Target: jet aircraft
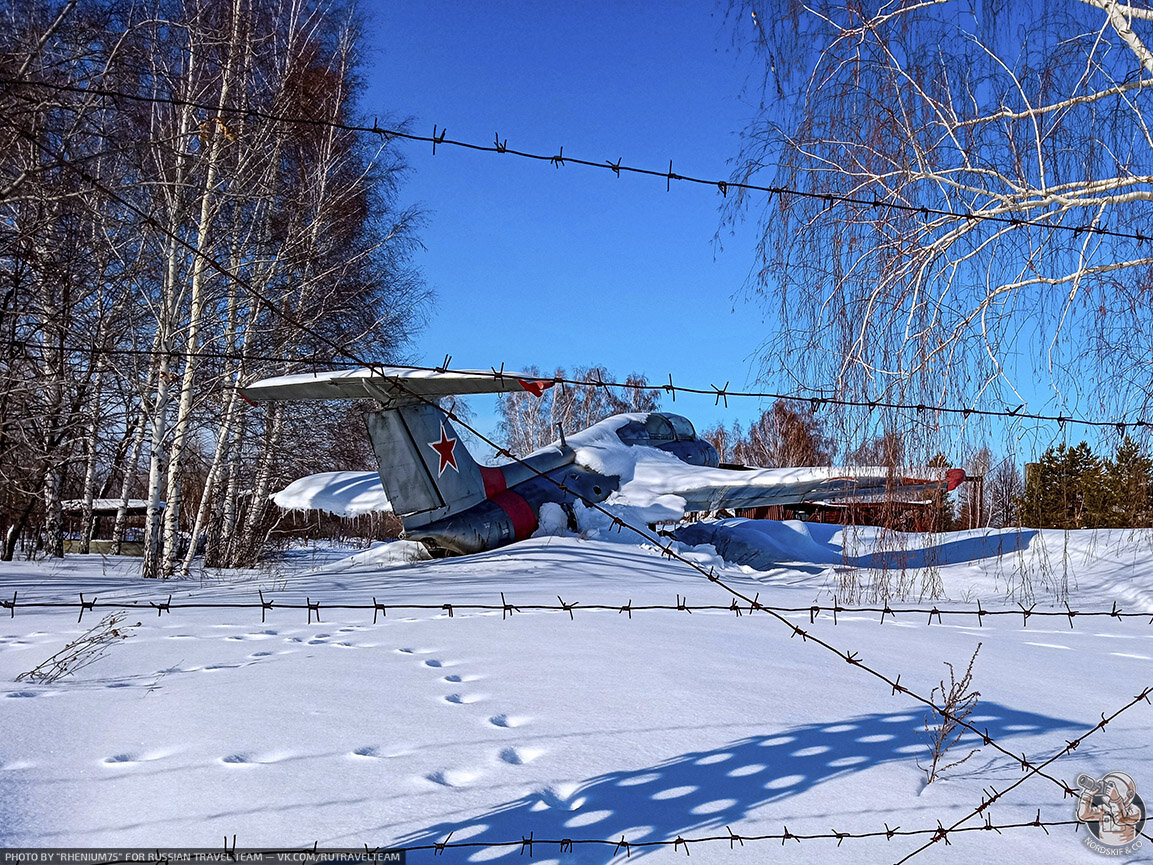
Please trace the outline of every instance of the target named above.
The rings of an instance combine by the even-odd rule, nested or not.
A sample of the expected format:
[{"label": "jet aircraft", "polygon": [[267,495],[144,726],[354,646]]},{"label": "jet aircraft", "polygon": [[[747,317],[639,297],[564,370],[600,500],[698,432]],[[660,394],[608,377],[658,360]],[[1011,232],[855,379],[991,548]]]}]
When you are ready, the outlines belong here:
[{"label": "jet aircraft", "polygon": [[569,443],[606,436],[628,448],[650,449],[665,455],[646,464],[661,474],[661,491],[683,500],[684,511],[714,511],[887,493],[896,485],[904,492],[918,493],[955,488],[966,477],[961,469],[950,469],[938,478],[900,477],[885,468],[824,468],[750,471],[719,467],[717,450],[698,436],[690,420],[664,411],[618,415],[561,440],[522,459],[494,467],[479,465],[464,447],[439,399],[463,395],[528,391],[539,397],[555,382],[515,374],[473,370],[437,371],[392,366],[343,371],[297,374],[261,380],[240,389],[248,401],[377,399],[383,408],[365,416],[382,483],[393,511],[402,519],[406,538],[421,541],[433,555],[467,554],[488,550],[529,537],[538,527],[544,505],[559,505],[573,522],[576,503],[603,503],[621,488],[622,477],[582,456],[582,449]]}]

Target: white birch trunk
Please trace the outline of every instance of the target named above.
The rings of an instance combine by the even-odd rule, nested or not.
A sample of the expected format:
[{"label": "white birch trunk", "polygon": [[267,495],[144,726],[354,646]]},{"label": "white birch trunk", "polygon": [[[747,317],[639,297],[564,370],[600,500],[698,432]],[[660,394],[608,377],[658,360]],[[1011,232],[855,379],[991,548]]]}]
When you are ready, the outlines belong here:
[{"label": "white birch trunk", "polygon": [[[205,177],[201,195],[197,232],[196,253],[192,262],[189,315],[185,339],[185,358],[167,473],[167,504],[165,508],[162,573],[167,577],[175,573],[179,551],[179,522],[181,507],[180,477],[191,418],[194,387],[196,383],[196,364],[204,306],[206,260],[212,251],[211,233],[218,207],[214,188],[221,159],[225,135],[215,122],[216,118],[208,118],[207,125],[211,138],[206,157]],[[228,105],[232,64],[239,49],[240,23],[241,18],[239,3],[233,3],[233,26],[228,60],[223,71],[218,101],[218,113]],[[197,539],[194,534],[189,541],[190,551],[195,549]]]}]

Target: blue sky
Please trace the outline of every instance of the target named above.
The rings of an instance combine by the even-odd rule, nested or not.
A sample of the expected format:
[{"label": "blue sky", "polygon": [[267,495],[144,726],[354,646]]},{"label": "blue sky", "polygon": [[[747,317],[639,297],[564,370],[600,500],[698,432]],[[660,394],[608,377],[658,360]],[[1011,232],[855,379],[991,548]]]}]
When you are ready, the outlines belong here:
[{"label": "blue sky", "polygon": [[[400,142],[411,170],[401,190],[402,202],[423,207],[427,217],[415,263],[436,295],[432,316],[407,360],[422,365],[439,365],[447,354],[457,368],[556,369],[601,364],[622,378],[631,371],[678,384],[791,392],[795,385],[781,380],[757,381],[757,350],[774,333],[775,321],[745,293],[756,240],[755,223],[721,231],[720,193],[712,188],[639,177],[471,151]],[[505,0],[471,3],[400,0],[368,3],[365,112],[386,121],[408,120],[414,132],[431,135],[434,123],[454,139],[489,145],[497,132],[514,149],[602,160],[655,169],[711,178],[728,178],[740,133],[755,113],[756,58],[733,47],[733,26],[718,3],[543,4]],[[1062,439],[1095,438],[1092,430],[1041,423],[1012,428],[993,424],[994,449],[1027,457]],[[699,429],[739,419],[745,426],[769,405],[756,400],[732,400],[727,410],[710,398],[681,396],[663,406],[689,416]],[[475,424],[486,434],[496,435],[495,398],[472,399]],[[1072,410],[1039,391],[1027,394],[1031,410]]]},{"label": "blue sky", "polygon": [[[450,353],[454,367],[563,368],[602,364],[621,376],[633,371],[686,385],[753,384],[756,350],[773,328],[757,305],[742,299],[756,238],[751,224],[713,243],[720,224],[720,193],[710,188],[633,177],[441,147],[434,157],[427,145],[401,144],[412,170],[402,189],[402,200],[428,212],[416,264],[437,296],[431,320],[415,346],[412,362],[437,365]],[[414,131],[430,135],[434,122],[456,139],[489,144],[497,131],[510,147],[598,160],[622,158],[626,164],[673,171],[705,177],[727,178],[739,131],[756,108],[741,99],[752,57],[736,52],[721,10],[708,3],[545,4],[520,2],[443,3],[408,0],[369,6],[366,112],[411,121]],[[763,407],[755,401],[735,402],[727,412],[711,399],[678,397],[675,408],[702,426],[756,417]],[[493,400],[474,402],[478,425],[487,432],[495,426]]]}]

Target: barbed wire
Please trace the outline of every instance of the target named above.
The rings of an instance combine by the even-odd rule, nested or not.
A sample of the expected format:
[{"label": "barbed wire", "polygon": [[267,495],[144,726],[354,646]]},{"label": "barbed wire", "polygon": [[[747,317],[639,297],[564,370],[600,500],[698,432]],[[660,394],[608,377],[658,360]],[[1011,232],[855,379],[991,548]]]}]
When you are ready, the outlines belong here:
[{"label": "barbed wire", "polygon": [[387,848],[409,852],[431,850],[440,855],[446,849],[469,849],[497,847],[518,847],[532,855],[534,845],[557,845],[561,853],[570,852],[574,845],[613,846],[613,855],[623,851],[628,858],[634,850],[672,847],[675,851],[683,846],[686,855],[690,855],[689,845],[728,842],[731,849],[748,842],[780,841],[782,846],[791,841],[836,840],[838,848],[845,840],[856,840],[934,835],[944,831],[976,832],[995,831],[999,834],[1006,829],[1039,828],[1049,835],[1048,828],[1078,824],[1077,820],[1041,821],[1039,809],[1034,820],[1013,823],[993,824],[991,820],[982,825],[947,831],[939,822],[937,827],[903,830],[899,827],[860,832],[830,830],[825,832],[806,833],[790,831],[785,824],[780,833],[738,834],[726,826],[727,835],[679,836],[674,839],[629,842],[622,836],[620,840],[604,839],[536,839],[532,832],[518,840],[500,841],[450,842]]},{"label": "barbed wire", "polygon": [[[961,717],[900,683],[900,674],[895,679],[865,663],[857,652],[842,649],[789,621],[781,612],[755,607],[791,630],[791,635],[818,646],[891,687],[892,695],[903,694],[930,708],[940,717],[979,736],[984,744],[1014,759],[1026,774],[1006,790],[994,795],[993,802],[1034,774],[1040,775],[1063,789],[1066,797],[1076,792],[1065,782],[1043,771],[1052,762],[1077,747],[1084,738],[1103,729],[1111,719],[1142,700],[1147,701],[1152,688],[1147,688],[1131,702],[1108,718],[1102,715],[1102,721],[1080,737],[1067,744],[1066,749],[1038,766],[1023,755],[1019,757]],[[394,384],[416,401],[431,406],[496,450],[498,454],[514,460],[528,470],[531,475],[542,478],[610,518],[615,525],[630,529],[660,549],[663,554],[688,566],[735,598],[755,606],[755,601],[721,580],[715,573],[679,553],[646,530],[626,522],[600,504],[566,488],[563,484],[495,443],[450,408],[446,408],[405,386],[402,380],[393,379]],[[157,223],[153,218],[103,184],[83,168],[69,165],[62,159],[63,165],[77,173],[85,181],[143,217],[182,248],[203,259],[207,265],[226,278],[233,280],[285,321],[358,364],[380,370],[382,365],[364,361],[347,347],[338,344],[280,308],[240,276],[217,262],[212,257]],[[35,147],[50,156],[61,159],[32,135],[20,131]],[[927,848],[953,830],[948,828],[910,856]],[[983,799],[977,813],[989,806]]]},{"label": "barbed wire", "polygon": [[[574,846],[593,846],[612,847],[614,856],[623,851],[628,859],[633,851],[669,847],[690,854],[689,845],[728,842],[731,850],[749,843],[773,841],[801,843],[805,841],[836,840],[838,848],[845,840],[886,839],[934,835],[943,831],[951,833],[992,832],[999,834],[1007,830],[1034,828],[1043,830],[1047,836],[1050,828],[1073,826],[1079,829],[1082,824],[1080,820],[1042,820],[1039,808],[1033,820],[994,824],[990,818],[982,825],[946,830],[940,823],[935,827],[907,829],[885,825],[884,830],[854,831],[793,832],[784,824],[780,833],[740,834],[725,826],[726,834],[715,834],[642,841],[628,841],[623,834],[620,839],[588,838],[536,838],[533,829],[517,839],[482,841],[451,841],[451,832],[444,841],[421,844],[378,846],[364,845],[364,855],[368,861],[386,854],[432,851],[434,855],[442,855],[447,850],[471,850],[508,847],[519,848],[521,856],[527,853],[530,859],[539,851],[533,848],[557,846],[560,854],[573,852]],[[234,860],[240,858],[238,854],[268,855],[289,852],[285,849],[262,851],[257,848],[240,848],[235,833],[230,843],[226,835],[221,853],[225,859]],[[122,862],[153,863],[163,865],[168,861],[158,853],[157,858],[111,859],[100,861],[105,865]],[[290,848],[301,853],[324,853],[325,849],[316,842],[310,847]]]},{"label": "barbed wire", "polygon": [[257,590],[258,599],[249,601],[216,601],[174,600],[171,592],[165,599],[109,599],[101,601],[97,595],[86,600],[82,592],[76,601],[52,600],[20,600],[17,589],[10,598],[0,598],[0,610],[9,610],[9,618],[14,618],[17,610],[77,610],[79,623],[85,613],[99,609],[132,610],[155,610],[158,616],[177,610],[212,609],[261,610],[261,623],[274,610],[300,610],[308,612],[308,623],[321,622],[321,611],[372,611],[374,625],[390,611],[435,611],[453,619],[456,613],[476,613],[501,612],[503,621],[516,613],[545,612],[565,612],[574,620],[576,612],[603,612],[632,615],[652,612],[715,613],[732,613],[739,617],[757,612],[773,612],[788,616],[808,615],[810,624],[830,618],[836,627],[844,615],[858,617],[878,615],[878,624],[900,621],[901,616],[925,618],[924,625],[944,624],[943,618],[976,618],[978,626],[984,626],[985,617],[1021,617],[1021,628],[1027,628],[1031,617],[1066,619],[1071,630],[1075,619],[1148,619],[1147,624],[1153,625],[1153,611],[1126,611],[1114,601],[1110,609],[1072,609],[1066,602],[1065,609],[1036,609],[1037,603],[1026,606],[1020,603],[1014,608],[986,608],[977,600],[975,610],[933,606],[844,605],[835,600],[832,605],[815,603],[802,606],[786,606],[767,604],[759,601],[759,593],[743,607],[734,596],[729,604],[690,603],[688,597],[677,594],[674,603],[636,603],[565,601],[558,595],[558,603],[515,602],[500,591],[500,604],[469,601],[400,601],[380,600],[373,595],[371,603],[329,602],[307,596],[304,602],[266,597],[264,590]]},{"label": "barbed wire", "polygon": [[946,831],[961,833],[993,831],[1000,835],[1007,830],[1039,828],[1049,835],[1049,829],[1073,825],[1077,831],[1083,823],[1077,820],[1041,820],[1039,808],[1033,820],[997,824],[988,819],[983,825],[947,830],[942,826],[907,830],[886,825],[884,830],[862,831],[791,832],[785,824],[780,833],[739,834],[726,825],[726,833],[646,841],[627,841],[624,835],[619,839],[587,838],[537,838],[532,830],[515,840],[473,841],[451,841],[451,832],[444,841],[425,844],[374,846],[362,844],[363,849],[350,847],[334,848],[320,846],[319,841],[310,846],[282,848],[240,847],[236,834],[225,837],[221,848],[178,848],[176,858],[165,848],[133,851],[133,857],[117,858],[112,851],[105,857],[92,855],[89,860],[105,865],[127,865],[131,863],[169,865],[174,859],[193,854],[198,861],[258,861],[265,857],[282,860],[292,854],[292,861],[311,861],[301,857],[315,856],[318,862],[349,859],[357,861],[395,861],[389,857],[401,853],[432,851],[435,857],[447,851],[507,847],[520,848],[520,854],[528,853],[530,860],[538,851],[534,848],[557,846],[559,854],[572,853],[575,846],[593,846],[612,847],[614,856],[623,851],[628,859],[633,851],[665,847],[682,848],[690,856],[689,845],[728,842],[731,850],[749,843],[774,841],[798,843],[817,840],[836,840],[838,848],[846,840],[915,837]]},{"label": "barbed wire", "polygon": [[1097,225],[1092,222],[1081,225],[1067,225],[1050,221],[1049,216],[1061,216],[1061,210],[1038,217],[1021,217],[981,211],[958,211],[908,204],[899,201],[826,192],[822,193],[783,186],[763,185],[728,179],[710,179],[674,172],[671,158],[667,170],[648,169],[623,164],[623,160],[591,160],[565,155],[563,145],[554,153],[538,153],[510,148],[506,139],[495,133],[492,145],[447,138],[447,130],[434,122],[432,136],[421,135],[399,127],[380,126],[378,118],[370,126],[299,116],[293,117],[249,107],[215,105],[177,97],[137,94],[104,88],[0,77],[0,84],[51,90],[101,98],[197,109],[218,116],[223,113],[273,122],[309,126],[377,136],[383,140],[397,139],[431,144],[433,156],[438,146],[448,146],[477,152],[511,156],[561,167],[571,164],[611,172],[619,178],[622,173],[665,179],[667,192],[673,181],[711,187],[726,197],[730,189],[781,196],[790,195],[824,202],[827,206],[848,204],[875,209],[889,209],[925,217],[995,223],[1017,227],[1024,226],[1072,232],[1074,236],[1086,234],[1145,242],[1153,241],[1153,236],[1140,231],[1126,232]]},{"label": "barbed wire", "polygon": [[[75,346],[64,344],[54,344],[43,348],[50,353],[61,351],[67,354],[81,354],[93,357],[115,356],[142,357],[179,359],[188,358],[212,360],[255,361],[282,364],[309,364],[339,366],[348,366],[348,361],[312,356],[291,356],[270,354],[259,352],[249,354],[239,350],[229,351],[202,349],[191,351],[177,347],[169,349],[145,348],[117,348],[93,346]],[[0,340],[0,345],[11,346],[15,345],[31,348],[41,346],[32,346],[18,339]]]},{"label": "barbed wire", "polygon": [[[1008,418],[1016,420],[1031,420],[1101,428],[1112,427],[1123,435],[1129,427],[1140,429],[1153,426],[1153,421],[1128,418],[1098,420],[1061,414],[1051,415],[1024,411],[1023,404],[1014,409],[984,409],[924,403],[909,403],[880,399],[848,399],[819,394],[817,388],[808,394],[730,389],[728,380],[723,387],[675,384],[671,372],[664,383],[641,376],[640,380],[606,381],[602,378],[571,378],[561,375],[537,375],[532,380],[567,386],[634,391],[658,391],[670,396],[675,404],[677,394],[712,397],[717,405],[728,407],[728,400],[749,398],[781,400],[805,404],[813,411],[829,406],[926,412],[962,416],[966,421],[971,417]],[[94,356],[136,356],[267,362],[271,363],[343,366],[348,362],[325,358],[244,353],[240,351],[132,349],[62,346],[64,352]],[[485,370],[456,369],[450,366],[452,355],[448,355],[441,366],[424,366],[408,364],[387,364],[392,368],[502,381],[521,373],[505,372],[505,364]],[[367,367],[380,366],[380,362],[356,361]]]}]

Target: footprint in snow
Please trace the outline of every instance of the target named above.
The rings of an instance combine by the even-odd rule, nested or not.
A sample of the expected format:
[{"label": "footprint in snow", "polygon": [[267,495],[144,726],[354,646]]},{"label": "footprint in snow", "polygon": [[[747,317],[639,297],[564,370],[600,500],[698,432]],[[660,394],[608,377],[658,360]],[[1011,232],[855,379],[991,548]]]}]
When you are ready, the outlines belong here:
[{"label": "footprint in snow", "polygon": [[481,676],[472,674],[452,674],[447,676],[443,677],[442,681],[450,683],[466,683],[476,681],[482,678]]},{"label": "footprint in snow", "polygon": [[262,755],[257,755],[247,752],[237,752],[221,758],[221,762],[228,765],[262,765],[275,763],[287,758],[287,755],[274,754]]},{"label": "footprint in snow", "polygon": [[511,747],[502,750],[498,755],[500,760],[509,765],[523,765],[533,760],[542,755],[544,751],[540,749]]},{"label": "footprint in snow", "polygon": [[255,640],[265,640],[277,635],[276,631],[267,630],[263,631],[225,637],[226,640],[234,641]]},{"label": "footprint in snow", "polygon": [[454,693],[444,697],[445,701],[453,704],[462,705],[481,701],[485,699],[484,695],[474,694],[466,694]]},{"label": "footprint in snow", "polygon": [[450,787],[461,787],[466,786],[481,777],[482,773],[477,771],[458,769],[444,769],[424,775],[425,779],[440,785]]},{"label": "footprint in snow", "polygon": [[10,698],[33,698],[39,696],[38,693],[31,691],[16,691],[12,692],[9,692],[5,695]]},{"label": "footprint in snow", "polygon": [[407,746],[394,744],[388,747],[375,745],[362,747],[354,749],[349,755],[355,758],[374,759],[388,759],[401,757],[409,755],[414,752]]},{"label": "footprint in snow", "polygon": [[126,766],[163,759],[176,753],[178,749],[161,749],[145,753],[123,752],[105,758],[102,763],[109,766]]},{"label": "footprint in snow", "polygon": [[514,728],[522,726],[528,723],[531,719],[527,717],[519,716],[512,716],[504,714],[499,714],[489,718],[488,723],[495,727],[504,728]]},{"label": "footprint in snow", "polygon": [[263,765],[276,763],[291,757],[293,755],[286,753],[278,753],[256,754],[249,752],[236,752],[221,758],[221,762],[227,765]]},{"label": "footprint in snow", "polygon": [[141,763],[159,760],[177,753],[179,749],[175,748],[163,748],[144,753],[124,752],[105,758],[102,763],[108,766],[129,766]]}]

